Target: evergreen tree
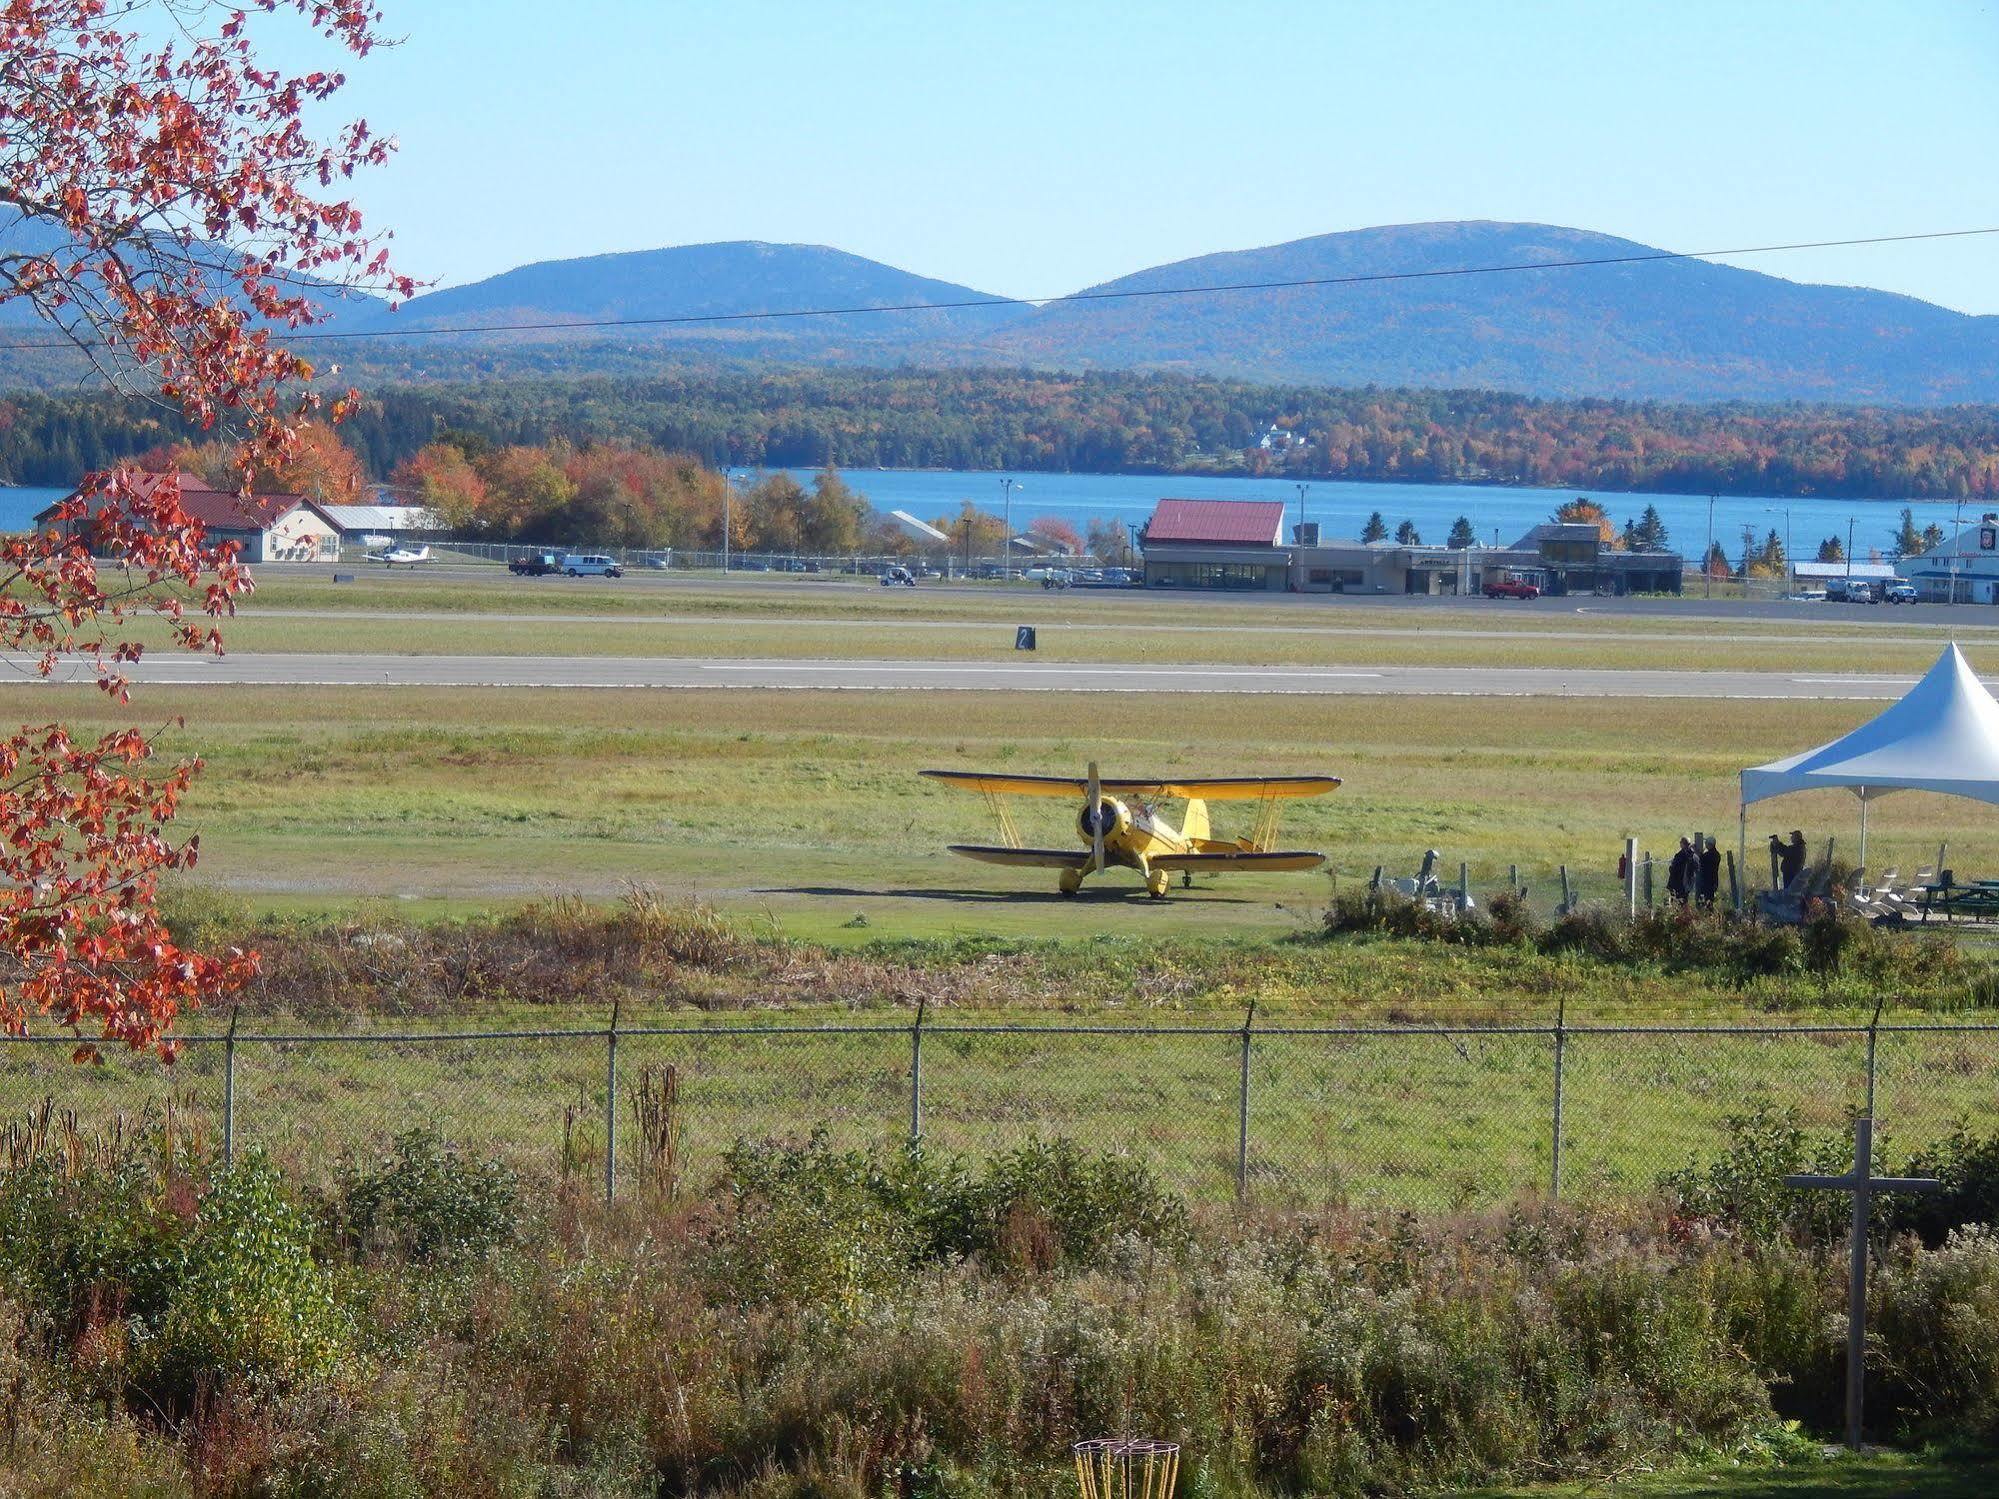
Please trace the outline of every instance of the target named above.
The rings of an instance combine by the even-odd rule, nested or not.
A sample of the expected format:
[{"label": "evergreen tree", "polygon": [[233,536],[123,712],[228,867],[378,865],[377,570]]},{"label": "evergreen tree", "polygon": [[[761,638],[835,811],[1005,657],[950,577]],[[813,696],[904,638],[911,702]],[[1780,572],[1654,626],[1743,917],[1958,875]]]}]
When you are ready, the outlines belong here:
[{"label": "evergreen tree", "polygon": [[1817,550],[1816,561],[1823,563],[1843,562],[1845,558],[1845,549],[1843,541],[1838,536],[1831,536],[1821,542]]},{"label": "evergreen tree", "polygon": [[1892,546],[1893,554],[1898,557],[1915,555],[1923,549],[1923,535],[1914,524],[1912,510],[1905,507],[1901,513],[1900,523],[1893,537]]},{"label": "evergreen tree", "polygon": [[1461,515],[1454,522],[1447,538],[1447,546],[1453,549],[1468,549],[1476,544],[1476,534],[1468,517]]},{"label": "evergreen tree", "polygon": [[1731,565],[1719,541],[1710,544],[1703,569],[1708,576],[1716,578],[1729,578],[1732,574]]},{"label": "evergreen tree", "polygon": [[1648,503],[1631,532],[1635,550],[1662,551],[1668,547],[1668,532],[1654,504]]},{"label": "evergreen tree", "polygon": [[1399,525],[1395,534],[1395,539],[1398,545],[1413,546],[1421,545],[1421,538],[1412,521],[1405,519]]},{"label": "evergreen tree", "polygon": [[1942,546],[1945,539],[1945,534],[1940,524],[1932,523],[1924,528],[1922,535],[1922,551],[1931,552]]},{"label": "evergreen tree", "polygon": [[1369,517],[1364,527],[1360,538],[1363,543],[1373,543],[1382,541],[1388,536],[1387,527],[1380,511],[1374,511]]}]

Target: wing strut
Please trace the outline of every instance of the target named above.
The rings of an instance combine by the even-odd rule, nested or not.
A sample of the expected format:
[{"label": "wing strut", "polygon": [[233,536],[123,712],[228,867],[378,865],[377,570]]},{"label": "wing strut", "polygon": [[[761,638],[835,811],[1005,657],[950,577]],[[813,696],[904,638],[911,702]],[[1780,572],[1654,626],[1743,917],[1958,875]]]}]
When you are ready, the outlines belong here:
[{"label": "wing strut", "polygon": [[1251,837],[1252,848],[1260,853],[1274,849],[1280,809],[1280,802],[1274,795],[1267,794],[1259,799],[1255,824]]},{"label": "wing strut", "polygon": [[993,813],[1000,837],[1004,846],[1010,849],[1019,849],[1022,845],[1016,826],[1005,803],[1000,794],[989,787],[983,789],[987,805]]}]

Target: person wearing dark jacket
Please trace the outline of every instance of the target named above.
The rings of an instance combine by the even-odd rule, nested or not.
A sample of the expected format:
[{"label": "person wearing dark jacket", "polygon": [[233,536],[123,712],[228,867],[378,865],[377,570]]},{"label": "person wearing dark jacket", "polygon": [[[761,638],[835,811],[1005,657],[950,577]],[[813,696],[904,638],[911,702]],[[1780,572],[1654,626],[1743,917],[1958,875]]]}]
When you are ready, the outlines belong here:
[{"label": "person wearing dark jacket", "polygon": [[1712,836],[1707,836],[1698,857],[1697,896],[1700,906],[1705,909],[1711,909],[1718,891],[1721,857]]},{"label": "person wearing dark jacket", "polygon": [[1787,888],[1805,868],[1807,861],[1807,848],[1804,836],[1800,830],[1792,830],[1787,843],[1782,846],[1780,857],[1780,868],[1782,883]]},{"label": "person wearing dark jacket", "polygon": [[1689,839],[1682,836],[1678,849],[1669,864],[1666,890],[1673,901],[1683,905],[1688,902],[1694,891],[1698,875],[1698,858]]}]

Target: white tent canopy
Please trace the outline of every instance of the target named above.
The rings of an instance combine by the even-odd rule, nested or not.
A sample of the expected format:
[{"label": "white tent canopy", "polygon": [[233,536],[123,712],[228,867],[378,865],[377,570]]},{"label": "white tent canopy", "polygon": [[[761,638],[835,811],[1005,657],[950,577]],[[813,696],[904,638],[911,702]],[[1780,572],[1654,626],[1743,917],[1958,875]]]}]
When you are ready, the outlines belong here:
[{"label": "white tent canopy", "polygon": [[1853,791],[1861,800],[1861,865],[1866,859],[1866,805],[1871,799],[1895,790],[1923,790],[1999,803],[1999,706],[1954,643],[1904,697],[1871,720],[1826,745],[1741,772],[1742,834],[1739,856],[1746,853],[1746,811],[1748,804],[1792,792],[1835,787]]}]

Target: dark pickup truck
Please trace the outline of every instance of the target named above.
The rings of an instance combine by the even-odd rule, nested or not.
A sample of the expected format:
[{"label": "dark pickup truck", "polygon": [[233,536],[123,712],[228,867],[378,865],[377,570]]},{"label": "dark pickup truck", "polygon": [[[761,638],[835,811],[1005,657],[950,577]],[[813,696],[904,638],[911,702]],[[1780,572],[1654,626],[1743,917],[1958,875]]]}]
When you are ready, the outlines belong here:
[{"label": "dark pickup truck", "polygon": [[508,565],[510,572],[522,576],[539,576],[557,574],[563,571],[561,557],[550,552],[512,559]]}]

